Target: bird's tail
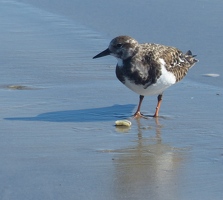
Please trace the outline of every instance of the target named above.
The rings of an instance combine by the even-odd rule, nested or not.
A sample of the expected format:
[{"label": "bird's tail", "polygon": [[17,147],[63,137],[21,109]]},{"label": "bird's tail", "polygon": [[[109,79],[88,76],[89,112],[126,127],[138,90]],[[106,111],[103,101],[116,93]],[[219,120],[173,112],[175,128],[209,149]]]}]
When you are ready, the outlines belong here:
[{"label": "bird's tail", "polygon": [[191,64],[191,67],[197,62],[200,60],[195,59],[196,55],[193,55],[191,51],[189,50],[188,50],[185,55],[186,60]]}]

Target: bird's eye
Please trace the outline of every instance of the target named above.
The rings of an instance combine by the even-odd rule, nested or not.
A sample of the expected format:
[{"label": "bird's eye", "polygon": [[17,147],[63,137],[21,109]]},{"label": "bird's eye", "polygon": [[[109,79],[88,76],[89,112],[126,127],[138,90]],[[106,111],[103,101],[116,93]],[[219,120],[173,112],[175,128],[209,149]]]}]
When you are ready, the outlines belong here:
[{"label": "bird's eye", "polygon": [[119,42],[116,46],[117,48],[121,48],[122,46],[121,42],[120,44]]}]

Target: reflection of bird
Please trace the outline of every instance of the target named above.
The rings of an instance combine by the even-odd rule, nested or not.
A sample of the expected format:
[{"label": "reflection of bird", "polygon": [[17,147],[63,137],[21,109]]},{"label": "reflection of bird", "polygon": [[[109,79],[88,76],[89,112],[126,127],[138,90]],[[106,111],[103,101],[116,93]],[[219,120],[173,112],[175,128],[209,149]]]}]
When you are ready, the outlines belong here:
[{"label": "reflection of bird", "polygon": [[[114,194],[116,195],[114,199],[148,199],[152,200],[163,199],[179,199],[178,196],[179,186],[178,181],[182,174],[178,172],[181,167],[181,163],[184,159],[185,153],[183,149],[171,146],[162,142],[162,125],[158,123],[159,118],[155,118],[154,120],[156,124],[155,126],[148,127],[148,122],[141,119],[135,119],[137,129],[134,131],[139,133],[138,134],[128,147],[114,150],[113,161],[115,167],[113,180]],[[109,154],[113,151],[109,149]],[[151,137],[152,133],[155,137]]]},{"label": "reflection of bird", "polygon": [[140,95],[140,98],[137,110],[133,117],[138,117],[143,116],[140,111],[141,104],[145,95],[158,95],[158,101],[154,117],[158,116],[159,109],[161,104],[163,91],[172,85],[179,81],[186,75],[188,71],[197,61],[189,50],[186,54],[184,54],[176,48],[157,44],[146,43],[144,44],[140,44],[134,39],[128,36],[118,36],[111,41],[108,48],[102,52],[92,58],[97,58],[109,55],[116,57],[118,61],[116,69],[116,75],[119,80],[127,87],[135,92]]}]

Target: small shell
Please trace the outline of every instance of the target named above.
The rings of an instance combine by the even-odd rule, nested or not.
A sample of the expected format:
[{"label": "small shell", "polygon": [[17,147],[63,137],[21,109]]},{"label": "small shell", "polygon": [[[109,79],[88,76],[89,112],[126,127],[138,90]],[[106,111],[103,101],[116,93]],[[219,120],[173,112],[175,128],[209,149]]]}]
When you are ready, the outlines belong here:
[{"label": "small shell", "polygon": [[131,122],[127,120],[117,120],[115,123],[116,126],[125,126],[130,127],[131,126]]}]

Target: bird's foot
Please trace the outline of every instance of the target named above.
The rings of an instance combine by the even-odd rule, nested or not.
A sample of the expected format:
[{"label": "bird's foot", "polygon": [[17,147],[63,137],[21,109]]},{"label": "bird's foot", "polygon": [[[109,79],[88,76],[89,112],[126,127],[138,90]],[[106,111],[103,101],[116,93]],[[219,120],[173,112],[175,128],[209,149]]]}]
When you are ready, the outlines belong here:
[{"label": "bird's foot", "polygon": [[148,118],[139,111],[137,112],[133,115],[134,120],[135,119],[139,118],[143,118],[147,119]]},{"label": "bird's foot", "polygon": [[158,118],[158,114],[155,114],[151,117]]}]

